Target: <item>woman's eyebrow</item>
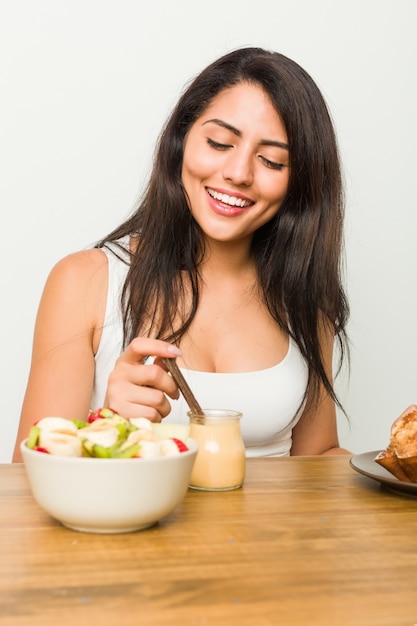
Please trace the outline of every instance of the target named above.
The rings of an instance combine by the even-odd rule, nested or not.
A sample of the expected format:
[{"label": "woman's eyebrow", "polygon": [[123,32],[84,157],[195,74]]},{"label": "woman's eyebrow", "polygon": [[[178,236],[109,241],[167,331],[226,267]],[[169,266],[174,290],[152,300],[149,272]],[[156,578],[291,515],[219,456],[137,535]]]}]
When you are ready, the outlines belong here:
[{"label": "woman's eyebrow", "polygon": [[242,134],[241,131],[236,128],[228,123],[222,120],[217,118],[213,118],[213,119],[206,120],[203,124],[204,125],[209,123],[213,123],[222,127],[230,131],[234,134],[240,138]]},{"label": "woman's eyebrow", "polygon": [[[205,121],[202,125],[205,125],[209,123],[213,123],[224,128],[228,130],[240,138],[242,135],[241,131],[223,120],[217,118],[213,118]],[[272,146],[277,147],[288,150],[289,146],[287,143],[279,141],[269,140],[261,140],[259,145]]]}]

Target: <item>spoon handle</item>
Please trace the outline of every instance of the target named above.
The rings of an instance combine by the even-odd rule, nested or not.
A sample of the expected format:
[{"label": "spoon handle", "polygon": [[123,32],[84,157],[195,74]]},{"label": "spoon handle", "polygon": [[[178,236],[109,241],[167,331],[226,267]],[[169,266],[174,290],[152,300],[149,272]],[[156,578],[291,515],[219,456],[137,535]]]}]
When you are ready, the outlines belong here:
[{"label": "spoon handle", "polygon": [[203,411],[196,399],[188,384],[182,374],[176,362],[175,358],[164,358],[162,359],[168,370],[177,384],[189,407],[192,412],[198,415],[204,416]]}]

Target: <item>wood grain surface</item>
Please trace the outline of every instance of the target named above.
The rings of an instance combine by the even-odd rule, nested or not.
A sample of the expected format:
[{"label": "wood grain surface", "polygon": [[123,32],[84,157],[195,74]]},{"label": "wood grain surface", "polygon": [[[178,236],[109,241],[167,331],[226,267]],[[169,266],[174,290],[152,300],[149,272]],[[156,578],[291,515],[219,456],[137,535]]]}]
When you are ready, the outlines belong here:
[{"label": "wood grain surface", "polygon": [[213,493],[190,490],[175,512],[150,529],[129,534],[111,535],[86,534],[68,530],[43,513],[31,496],[23,465],[0,465],[0,626],[168,625],[311,626],[415,626],[417,622],[417,499],[386,491],[377,482],[356,473],[349,465],[348,456],[248,459],[245,486],[238,491]]}]

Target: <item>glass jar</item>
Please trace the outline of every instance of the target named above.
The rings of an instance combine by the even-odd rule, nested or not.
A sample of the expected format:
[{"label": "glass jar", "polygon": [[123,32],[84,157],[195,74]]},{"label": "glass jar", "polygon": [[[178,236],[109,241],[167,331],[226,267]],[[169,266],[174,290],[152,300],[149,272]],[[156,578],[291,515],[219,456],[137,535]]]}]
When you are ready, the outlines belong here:
[{"label": "glass jar", "polygon": [[194,489],[210,491],[224,491],[237,489],[241,487],[244,481],[246,464],[245,449],[240,428],[241,413],[237,411],[216,409],[203,409],[204,415],[200,415],[189,411],[188,415],[190,419],[190,429],[189,436],[198,442],[199,448],[192,472],[189,486]]}]

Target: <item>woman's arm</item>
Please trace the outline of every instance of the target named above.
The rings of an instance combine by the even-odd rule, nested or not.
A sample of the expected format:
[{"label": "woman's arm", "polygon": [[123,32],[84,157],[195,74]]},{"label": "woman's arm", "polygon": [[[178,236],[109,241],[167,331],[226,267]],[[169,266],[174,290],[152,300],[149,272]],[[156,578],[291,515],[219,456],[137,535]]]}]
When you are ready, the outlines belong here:
[{"label": "woman's arm", "polygon": [[[291,455],[325,455],[352,454],[348,451],[340,447],[338,438],[335,403],[322,385],[318,405],[312,409],[307,408],[294,428],[292,435],[292,440]],[[329,330],[324,330],[322,334],[322,352],[324,356],[324,363],[327,375],[330,381],[332,380],[333,344],[334,340],[333,335]],[[307,401],[307,407],[310,405]]]},{"label": "woman's arm", "polygon": [[27,386],[23,404],[13,460],[20,460],[19,443],[27,435],[31,424],[42,417],[49,416],[84,419],[88,413],[93,384],[94,370],[94,346],[99,340],[99,325],[104,316],[107,288],[107,259],[101,250],[91,250],[70,255],[58,262],[49,275],[41,299],[35,325],[31,364]]},{"label": "woman's arm", "polygon": [[333,400],[328,395],[323,396],[318,407],[313,411],[305,411],[297,424],[293,430],[293,438],[291,450],[291,455],[328,455],[351,454],[348,450],[341,448],[338,440],[335,408]]},{"label": "woman's arm", "polygon": [[[59,416],[71,419],[86,419],[90,406],[94,380],[95,364],[94,356],[99,345],[105,313],[108,276],[106,255],[100,250],[94,249],[73,254],[60,261],[50,273],[41,298],[35,326],[31,366],[23,404],[13,460],[21,461],[19,443],[26,437],[33,422],[47,416]],[[170,412],[170,405],[166,395],[177,399],[178,391],[175,383],[157,357],[153,365],[144,365],[143,358],[149,354],[159,357],[172,357],[181,353],[178,349],[165,342],[151,339],[135,338],[116,363],[108,383],[106,404],[127,417],[145,416],[154,421],[159,421]]]}]

